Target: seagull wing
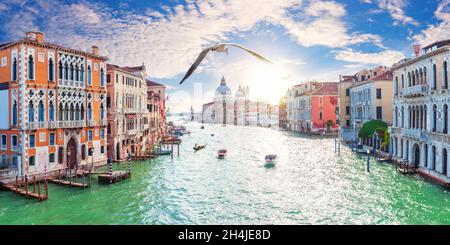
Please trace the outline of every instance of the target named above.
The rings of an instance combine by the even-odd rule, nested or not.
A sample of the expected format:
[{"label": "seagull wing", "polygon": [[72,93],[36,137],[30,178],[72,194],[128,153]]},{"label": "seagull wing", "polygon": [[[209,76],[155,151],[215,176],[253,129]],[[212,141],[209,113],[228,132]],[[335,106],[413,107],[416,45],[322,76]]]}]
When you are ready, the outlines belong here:
[{"label": "seagull wing", "polygon": [[210,50],[211,52],[212,47],[209,47],[201,52],[196,61],[192,65],[187,72],[182,80],[179,84],[182,84],[185,80],[191,76],[193,72],[197,69],[199,65],[206,56],[207,55]]},{"label": "seagull wing", "polygon": [[257,53],[256,52],[242,46],[238,44],[234,43],[226,43],[226,45],[234,46],[242,49],[246,51],[257,58],[263,61],[269,63],[273,63],[261,55]]}]

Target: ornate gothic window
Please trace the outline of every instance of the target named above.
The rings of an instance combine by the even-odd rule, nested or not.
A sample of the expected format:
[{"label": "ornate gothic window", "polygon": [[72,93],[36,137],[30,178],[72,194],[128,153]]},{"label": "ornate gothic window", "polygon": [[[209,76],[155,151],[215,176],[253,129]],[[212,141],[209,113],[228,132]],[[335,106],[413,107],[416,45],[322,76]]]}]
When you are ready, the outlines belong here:
[{"label": "ornate gothic window", "polygon": [[48,80],[50,81],[54,81],[54,67],[53,60],[51,57],[48,62]]},{"label": "ornate gothic window", "polygon": [[18,110],[17,101],[14,101],[13,107],[12,110],[12,125],[14,126],[18,126]]},{"label": "ornate gothic window", "polygon": [[44,109],[44,105],[42,101],[40,101],[38,107],[38,120],[39,122],[43,122],[44,120],[44,114],[45,116]]},{"label": "ornate gothic window", "polygon": [[34,80],[34,60],[32,55],[30,55],[28,61],[28,79],[30,80]]},{"label": "ornate gothic window", "polygon": [[34,105],[32,101],[30,101],[28,105],[28,112],[29,122],[34,122]]},{"label": "ornate gothic window", "polygon": [[92,74],[91,67],[92,66],[88,65],[87,72],[88,72],[87,77],[88,75],[88,84],[89,86],[92,85]]},{"label": "ornate gothic window", "polygon": [[63,65],[61,61],[59,61],[58,66],[59,79],[63,79]]},{"label": "ornate gothic window", "polygon": [[54,121],[54,106],[52,101],[50,101],[49,104],[49,121]]},{"label": "ornate gothic window", "polygon": [[18,59],[14,58],[12,68],[12,79],[13,81],[17,80],[18,67],[17,60]]}]

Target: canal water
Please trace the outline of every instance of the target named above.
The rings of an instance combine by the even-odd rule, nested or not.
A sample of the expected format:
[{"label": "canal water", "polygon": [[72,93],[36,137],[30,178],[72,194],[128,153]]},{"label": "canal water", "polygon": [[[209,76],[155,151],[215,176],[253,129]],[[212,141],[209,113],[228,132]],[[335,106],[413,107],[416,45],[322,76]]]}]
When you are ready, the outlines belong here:
[{"label": "canal water", "polygon": [[[187,127],[193,134],[182,136],[183,142],[180,148],[180,156],[165,156],[153,161],[134,162],[132,178],[110,186],[98,184],[93,176],[91,190],[82,190],[49,184],[49,200],[41,202],[26,199],[9,192],[0,191],[0,224],[450,224],[450,195],[447,190],[424,180],[417,176],[405,176],[395,172],[393,165],[372,163],[370,173],[365,171],[365,158],[354,154],[342,145],[340,158],[334,154],[334,139],[321,139],[295,135],[291,133],[262,128],[212,125],[205,125],[205,129],[200,129],[200,124],[188,122]],[[275,168],[268,169],[263,166],[265,154],[276,154],[280,157]],[[227,159],[221,160],[216,158],[216,151],[222,148],[228,148]],[[207,145],[206,149],[194,153],[192,148],[195,143]],[[127,168],[126,163],[115,168]]]}]

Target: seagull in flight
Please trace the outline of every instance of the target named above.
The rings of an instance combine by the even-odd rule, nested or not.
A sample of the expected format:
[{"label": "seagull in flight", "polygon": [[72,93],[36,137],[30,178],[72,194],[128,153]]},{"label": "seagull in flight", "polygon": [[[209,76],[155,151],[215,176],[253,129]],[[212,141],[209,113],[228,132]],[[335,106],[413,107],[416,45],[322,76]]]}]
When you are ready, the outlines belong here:
[{"label": "seagull in flight", "polygon": [[196,60],[189,69],[179,84],[182,84],[185,80],[189,78],[198,67],[200,64],[210,51],[225,53],[228,55],[228,47],[226,46],[233,46],[242,49],[246,51],[250,54],[263,61],[269,63],[273,63],[261,55],[253,51],[238,44],[234,43],[217,43],[205,49],[201,52]]}]

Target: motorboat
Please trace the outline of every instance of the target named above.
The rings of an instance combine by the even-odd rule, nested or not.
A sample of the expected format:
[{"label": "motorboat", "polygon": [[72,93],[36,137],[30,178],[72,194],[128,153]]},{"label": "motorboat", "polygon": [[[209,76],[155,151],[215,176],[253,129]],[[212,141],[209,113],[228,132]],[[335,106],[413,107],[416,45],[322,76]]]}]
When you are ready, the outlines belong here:
[{"label": "motorboat", "polygon": [[170,155],[172,151],[171,149],[167,148],[157,148],[155,152],[155,155],[161,156],[164,155]]},{"label": "motorboat", "polygon": [[198,151],[203,149],[207,146],[205,145],[196,145],[192,148],[196,151]]},{"label": "motorboat", "polygon": [[266,155],[265,160],[265,164],[264,166],[268,168],[274,167],[276,165],[277,159],[277,155]]},{"label": "motorboat", "polygon": [[217,157],[220,159],[224,159],[227,153],[227,150],[226,149],[223,149],[219,150],[217,154],[219,155]]}]

